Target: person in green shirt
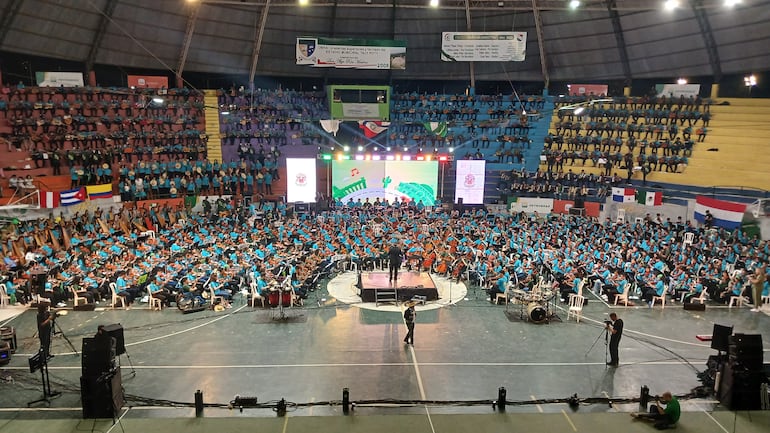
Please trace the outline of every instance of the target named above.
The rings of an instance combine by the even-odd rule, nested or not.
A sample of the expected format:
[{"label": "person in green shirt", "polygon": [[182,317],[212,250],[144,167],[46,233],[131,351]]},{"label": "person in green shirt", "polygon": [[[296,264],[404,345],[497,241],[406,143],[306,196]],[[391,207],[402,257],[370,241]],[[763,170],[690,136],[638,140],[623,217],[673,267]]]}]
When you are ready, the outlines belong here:
[{"label": "person in green shirt", "polygon": [[680,418],[681,412],[678,400],[668,390],[656,399],[656,403],[649,408],[649,413],[633,413],[630,415],[636,419],[651,421],[655,422],[655,428],[667,428],[676,424]]}]

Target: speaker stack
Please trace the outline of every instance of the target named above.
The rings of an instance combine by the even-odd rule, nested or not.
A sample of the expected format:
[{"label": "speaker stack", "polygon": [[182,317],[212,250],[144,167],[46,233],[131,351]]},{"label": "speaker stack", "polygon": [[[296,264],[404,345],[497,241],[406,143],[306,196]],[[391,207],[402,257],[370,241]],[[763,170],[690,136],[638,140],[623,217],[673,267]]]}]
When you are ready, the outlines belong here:
[{"label": "speaker stack", "polygon": [[126,352],[123,337],[123,329],[120,324],[104,326],[103,332],[93,338],[84,338],[82,348],[81,399],[84,419],[95,419],[116,418],[120,409],[123,405],[123,393],[120,368],[115,361],[119,351]]},{"label": "speaker stack", "polygon": [[760,394],[761,384],[767,382],[767,378],[763,370],[763,350],[761,334],[735,334],[728,337],[728,359],[722,368],[719,390],[719,399],[721,403],[731,410],[757,410],[761,408],[761,401]]}]

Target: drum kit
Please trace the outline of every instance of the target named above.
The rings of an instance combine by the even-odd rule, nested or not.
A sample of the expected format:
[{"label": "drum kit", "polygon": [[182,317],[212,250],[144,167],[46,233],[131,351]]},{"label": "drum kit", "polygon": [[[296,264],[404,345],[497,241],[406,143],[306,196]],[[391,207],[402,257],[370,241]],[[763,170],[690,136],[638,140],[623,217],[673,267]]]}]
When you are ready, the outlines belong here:
[{"label": "drum kit", "polygon": [[512,303],[519,306],[520,319],[530,321],[528,322],[539,324],[549,321],[557,315],[551,310],[550,305],[551,301],[555,298],[557,292],[552,290],[543,290],[537,287],[530,291],[518,289],[509,290],[509,297],[512,301]]}]

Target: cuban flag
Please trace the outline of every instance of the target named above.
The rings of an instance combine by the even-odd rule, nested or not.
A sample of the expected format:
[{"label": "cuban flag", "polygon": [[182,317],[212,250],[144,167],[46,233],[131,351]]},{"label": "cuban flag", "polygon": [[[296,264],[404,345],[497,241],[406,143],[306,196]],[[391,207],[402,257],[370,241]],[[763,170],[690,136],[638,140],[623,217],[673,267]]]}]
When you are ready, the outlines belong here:
[{"label": "cuban flag", "polygon": [[73,189],[60,192],[60,204],[63,206],[69,206],[81,203],[85,201],[87,197],[86,190],[84,187]]},{"label": "cuban flag", "polygon": [[631,188],[624,188],[612,187],[612,199],[614,202],[627,203],[631,203],[636,201],[636,193],[635,189]]},{"label": "cuban flag", "polygon": [[720,227],[732,230],[740,227],[747,206],[746,204],[724,201],[702,196],[696,196],[695,214],[695,218],[698,222],[703,223],[705,218],[706,212],[709,211],[713,217],[713,222],[714,226]]}]

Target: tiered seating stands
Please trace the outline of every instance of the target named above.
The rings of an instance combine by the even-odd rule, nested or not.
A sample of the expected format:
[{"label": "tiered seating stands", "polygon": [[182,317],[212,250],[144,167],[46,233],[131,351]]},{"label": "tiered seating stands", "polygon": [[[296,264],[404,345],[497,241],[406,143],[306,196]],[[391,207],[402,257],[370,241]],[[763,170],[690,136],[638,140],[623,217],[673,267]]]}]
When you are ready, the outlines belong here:
[{"label": "tiered seating stands", "polygon": [[[570,168],[597,174],[611,175],[618,174],[629,179],[636,173],[646,170],[650,179],[661,173],[681,173],[686,170],[695,147],[702,147],[710,133],[711,103],[697,98],[678,98],[614,97],[607,101],[585,104],[583,113],[576,117],[573,109],[563,109],[568,106],[589,101],[586,97],[558,97],[554,105],[559,108],[545,142],[541,167],[545,171],[564,171]],[[642,178],[643,174],[636,174],[637,178]]]},{"label": "tiered seating stands", "polygon": [[[52,88],[25,87],[20,85],[4,87],[0,95],[0,131],[8,149],[0,148],[0,164],[4,169],[6,177],[31,175],[36,178],[37,186],[54,190],[70,186],[112,182],[120,164],[136,170],[142,162],[169,162],[189,158],[204,159],[206,138],[203,127],[203,103],[201,95],[188,89],[143,90],[123,88]],[[153,97],[161,97],[163,102],[154,102]],[[12,193],[5,188],[4,193],[7,197]]]}]

